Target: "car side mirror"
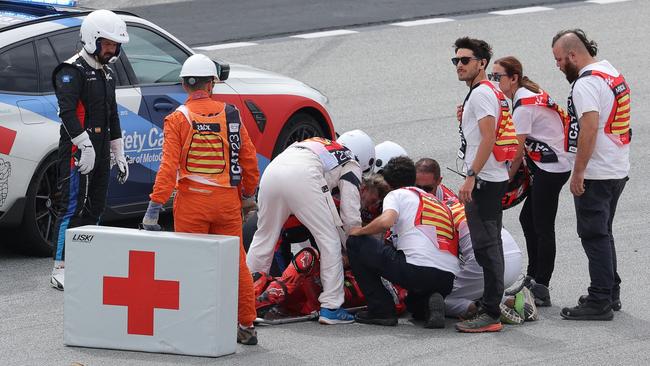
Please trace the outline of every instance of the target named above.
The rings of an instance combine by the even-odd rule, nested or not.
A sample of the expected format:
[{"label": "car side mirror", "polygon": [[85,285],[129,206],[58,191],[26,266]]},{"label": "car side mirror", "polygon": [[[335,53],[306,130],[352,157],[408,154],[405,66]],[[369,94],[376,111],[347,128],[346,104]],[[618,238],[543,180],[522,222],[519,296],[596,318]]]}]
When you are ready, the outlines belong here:
[{"label": "car side mirror", "polygon": [[221,61],[213,61],[217,67],[217,71],[218,75],[220,81],[224,81],[228,79],[230,70],[230,67],[228,63]]}]

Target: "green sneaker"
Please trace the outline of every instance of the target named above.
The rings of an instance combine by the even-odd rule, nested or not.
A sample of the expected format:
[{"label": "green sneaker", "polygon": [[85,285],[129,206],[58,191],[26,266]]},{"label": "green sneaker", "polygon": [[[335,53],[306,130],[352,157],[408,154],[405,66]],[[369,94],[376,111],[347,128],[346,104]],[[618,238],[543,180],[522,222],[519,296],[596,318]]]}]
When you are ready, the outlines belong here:
[{"label": "green sneaker", "polygon": [[[521,292],[523,299],[523,315],[524,313],[523,319],[526,321],[533,321],[538,320],[538,312],[534,296],[531,291],[527,288],[523,288]],[[517,301],[515,299],[515,309],[517,305]]]},{"label": "green sneaker", "polygon": [[500,306],[501,314],[500,319],[502,323],[514,325],[518,325],[523,324],[524,320],[514,309],[509,307],[502,303]]},{"label": "green sneaker", "polygon": [[516,313],[523,319],[525,319],[525,312],[524,308],[525,302],[525,296],[523,292],[524,286],[521,290],[514,295],[514,306],[513,306]]},{"label": "green sneaker", "polygon": [[503,327],[501,322],[499,318],[495,318],[484,312],[478,313],[478,314],[478,315],[471,319],[460,322],[455,325],[456,329],[460,332],[471,333],[492,332],[496,332],[501,331]]}]

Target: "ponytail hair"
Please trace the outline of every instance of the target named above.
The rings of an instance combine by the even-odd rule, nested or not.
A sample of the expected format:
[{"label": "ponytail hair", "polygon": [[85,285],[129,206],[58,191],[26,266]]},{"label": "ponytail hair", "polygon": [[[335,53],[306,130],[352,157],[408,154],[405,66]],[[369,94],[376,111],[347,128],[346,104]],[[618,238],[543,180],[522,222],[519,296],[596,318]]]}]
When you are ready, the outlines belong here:
[{"label": "ponytail hair", "polygon": [[516,58],[512,56],[506,56],[496,60],[495,63],[501,66],[505,69],[506,73],[509,77],[518,76],[518,83],[520,87],[523,87],[534,93],[539,93],[541,90],[540,86],[536,83],[528,78],[529,77],[523,75],[523,67],[520,61]]},{"label": "ponytail hair", "polygon": [[541,89],[539,85],[533,81],[528,78],[526,75],[521,78],[520,85],[523,87],[534,93],[540,93]]}]

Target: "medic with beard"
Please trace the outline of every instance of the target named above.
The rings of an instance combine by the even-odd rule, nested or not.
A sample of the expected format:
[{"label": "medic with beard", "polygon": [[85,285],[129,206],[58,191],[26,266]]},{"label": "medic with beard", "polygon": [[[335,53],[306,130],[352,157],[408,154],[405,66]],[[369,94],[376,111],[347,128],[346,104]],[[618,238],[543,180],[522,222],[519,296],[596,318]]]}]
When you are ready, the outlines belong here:
[{"label": "medic with beard", "polygon": [[566,150],[576,155],[569,188],[574,196],[578,232],[589,262],[590,285],[587,296],[579,297],[578,306],[564,308],[561,313],[562,317],[573,320],[611,320],[614,316],[613,310],[621,310],[620,291],[621,279],[617,271],[617,261],[612,226],[619,198],[627,182],[630,168],[629,152],[632,133],[630,125],[630,89],[623,76],[607,60],[599,61],[595,58],[598,50],[595,42],[588,39],[581,29],[560,31],[552,40],[552,51],[557,65],[572,85],[567,105],[570,118]]},{"label": "medic with beard", "polygon": [[52,75],[54,88],[58,103],[59,116],[62,120],[58,150],[58,180],[57,184],[59,196],[58,209],[53,238],[54,255],[54,267],[49,283],[58,290],[64,290],[64,257],[65,231],[70,228],[86,225],[97,225],[105,208],[112,153],[119,171],[117,178],[121,185],[127,180],[129,173],[128,165],[124,152],[124,147],[115,94],[116,81],[114,72],[108,65],[115,62],[120,55],[121,45],[129,41],[126,24],[120,17],[108,10],[97,10],[88,14],[82,23],[80,32],[83,48],[75,55],[55,68]]}]

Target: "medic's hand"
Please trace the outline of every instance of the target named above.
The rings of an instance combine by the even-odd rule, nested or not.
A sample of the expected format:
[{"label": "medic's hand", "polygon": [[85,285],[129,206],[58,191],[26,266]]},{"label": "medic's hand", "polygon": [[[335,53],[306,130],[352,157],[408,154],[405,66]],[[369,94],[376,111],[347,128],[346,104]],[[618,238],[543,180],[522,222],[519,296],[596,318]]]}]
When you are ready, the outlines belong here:
[{"label": "medic's hand", "polygon": [[252,197],[243,197],[242,202],[242,214],[245,219],[248,217],[249,213],[258,209],[258,207],[255,201],[255,196],[250,196]]},{"label": "medic's hand", "polygon": [[150,231],[161,231],[161,226],[158,224],[159,214],[162,209],[162,204],[150,201],[146,212],[143,218],[142,222],[142,226],[145,230]]},{"label": "medic's hand", "polygon": [[361,231],[362,227],[351,227],[349,230],[348,235],[351,236],[359,236],[359,232]]},{"label": "medic's hand", "polygon": [[585,193],[584,180],[584,173],[579,173],[575,171],[574,171],[571,177],[570,184],[570,189],[571,193],[575,196],[580,196]]},{"label": "medic's hand", "polygon": [[72,138],[72,143],[81,151],[81,155],[79,159],[76,163],[78,169],[81,174],[88,174],[93,170],[95,162],[95,151],[91,141],[88,134],[84,131],[83,133],[73,139]]},{"label": "medic's hand", "polygon": [[462,105],[457,105],[457,109],[456,114],[458,123],[459,121],[460,123],[462,119],[463,107]]},{"label": "medic's hand", "polygon": [[111,151],[113,155],[117,166],[119,170],[117,178],[119,184],[124,184],[128,178],[129,174],[129,170],[128,163],[125,156],[124,151],[124,146],[122,137],[114,140],[110,141],[110,145]]},{"label": "medic's hand", "polygon": [[464,204],[466,204],[472,201],[472,192],[474,188],[475,182],[475,177],[471,176],[473,177],[466,177],[465,181],[464,182],[461,186],[458,193],[459,200]]}]

